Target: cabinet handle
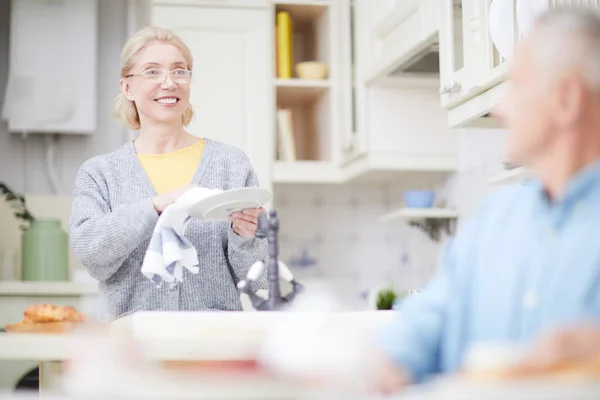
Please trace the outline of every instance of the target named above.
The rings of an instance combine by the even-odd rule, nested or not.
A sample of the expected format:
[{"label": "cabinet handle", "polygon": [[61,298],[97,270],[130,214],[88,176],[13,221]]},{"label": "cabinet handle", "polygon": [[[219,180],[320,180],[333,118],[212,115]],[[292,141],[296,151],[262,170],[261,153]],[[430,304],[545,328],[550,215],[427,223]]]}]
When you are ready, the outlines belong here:
[{"label": "cabinet handle", "polygon": [[449,85],[442,86],[440,89],[440,94],[446,94],[455,92],[459,90],[461,86],[460,83],[452,81]]}]

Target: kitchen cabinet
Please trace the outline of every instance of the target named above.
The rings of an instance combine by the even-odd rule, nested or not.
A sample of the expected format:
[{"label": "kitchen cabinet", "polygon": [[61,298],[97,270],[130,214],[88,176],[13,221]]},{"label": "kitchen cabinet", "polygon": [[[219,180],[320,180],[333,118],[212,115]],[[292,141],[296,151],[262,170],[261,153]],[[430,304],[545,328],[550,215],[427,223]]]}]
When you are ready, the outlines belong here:
[{"label": "kitchen cabinet", "polygon": [[367,49],[369,58],[366,74],[366,83],[377,83],[386,84],[388,80],[398,82],[405,78],[409,79],[416,75],[420,78],[431,76],[436,77],[439,69],[438,40],[440,13],[440,7],[432,4],[430,0],[405,0],[392,3],[391,9],[383,13],[382,6],[383,2],[369,2],[371,18],[369,22],[370,44]]},{"label": "kitchen cabinet", "polygon": [[[372,68],[370,35],[377,11],[368,0],[269,0],[266,5],[259,1],[248,2],[246,6],[220,6],[235,4],[233,0],[212,1],[204,0],[155,0],[152,9],[152,23],[173,29],[188,43],[196,60],[191,101],[196,114],[189,128],[192,133],[231,143],[245,150],[258,173],[263,186],[292,183],[339,183],[349,181],[396,180],[404,173],[429,172],[447,174],[456,170],[458,148],[455,135],[446,128],[446,112],[439,106],[438,79],[420,80],[402,91],[387,87],[373,88],[367,75]],[[291,54],[287,62],[291,67],[291,74],[279,74],[277,20],[281,12],[289,22]],[[304,61],[318,61],[327,67],[327,75],[320,80],[298,76],[296,65]],[[294,155],[283,158],[280,146],[285,118],[292,135]],[[436,12],[429,17],[419,19],[419,24],[429,20],[427,31],[435,30]],[[432,8],[417,2],[422,10]]]},{"label": "kitchen cabinet", "polygon": [[[504,86],[496,87],[504,82],[508,69],[508,62],[500,53],[494,43],[490,34],[490,12],[493,6],[492,0],[443,0],[442,17],[440,27],[440,92],[442,106],[449,110],[449,124],[453,127],[468,125],[473,126],[496,127],[498,123],[488,115],[504,92]],[[508,0],[501,3],[506,12],[502,15],[503,31],[508,42],[516,43],[517,38],[516,21],[516,0]]]},{"label": "kitchen cabinet", "polygon": [[[272,1],[271,38],[273,59],[272,64],[271,86],[275,91],[275,102],[272,112],[275,123],[273,132],[277,145],[274,157],[274,182],[282,184],[291,183],[335,183],[342,180],[337,149],[343,122],[342,109],[345,86],[343,86],[340,44],[344,45],[340,30],[340,16],[347,1],[327,1],[311,0],[289,1]],[[325,76],[305,76],[298,72],[298,64],[303,62],[317,62],[326,67]]]},{"label": "kitchen cabinet", "polygon": [[443,107],[449,108],[465,100],[469,95],[471,86],[469,80],[473,80],[473,65],[469,63],[467,55],[471,52],[472,58],[474,49],[466,44],[470,43],[470,33],[468,7],[465,11],[463,6],[466,0],[442,0],[439,40],[440,70],[440,87],[441,103]]},{"label": "kitchen cabinet", "polygon": [[[413,80],[407,77],[412,83],[405,91],[390,89],[386,80],[377,80],[381,87],[373,88],[368,75],[372,67],[372,25],[381,18],[385,18],[385,5],[383,1],[351,0],[322,1],[300,0],[291,5],[284,1],[273,1],[274,14],[280,11],[288,12],[294,25],[294,62],[312,60],[323,62],[329,67],[327,79],[316,81],[301,79],[294,75],[290,78],[277,78],[273,81],[276,88],[276,108],[291,108],[293,114],[300,116],[301,122],[293,124],[297,154],[295,161],[276,160],[274,167],[274,182],[280,184],[297,183],[389,182],[404,178],[408,174],[437,174],[444,176],[456,170],[458,148],[455,134],[448,130],[446,113],[439,105],[438,79]],[[393,40],[386,43],[393,47]],[[428,12],[435,9],[427,7]],[[424,20],[435,21],[429,17]],[[303,147],[308,143],[310,148]]]},{"label": "kitchen cabinet", "polygon": [[[532,3],[521,0],[442,0],[442,15],[440,23],[440,87],[441,103],[448,111],[449,126],[456,127],[467,126],[498,127],[498,122],[490,117],[490,113],[503,96],[507,88],[506,83],[509,66],[508,60],[515,46],[523,36],[523,31],[531,26],[534,13],[531,12]],[[600,8],[600,1],[574,0],[545,0],[536,4],[537,10],[565,6],[569,7]],[[501,25],[498,35],[506,48],[501,52],[492,38],[491,32],[492,24]]]},{"label": "kitchen cabinet", "polygon": [[[350,39],[352,55],[345,57],[351,60],[353,73],[347,87],[353,98],[347,105],[350,130],[345,130],[347,137],[340,147],[344,153],[342,168],[346,181],[394,181],[405,178],[409,175],[417,175],[421,178],[433,175],[445,176],[457,169],[458,149],[457,133],[450,130],[447,125],[447,113],[440,105],[438,72],[414,75],[404,70],[392,77],[386,71],[391,68],[382,64],[391,62],[397,67],[402,61],[390,61],[373,49],[374,41],[383,41],[374,37],[374,28],[400,10],[421,29],[420,39],[411,42],[414,49],[418,48],[434,50],[435,46],[430,48],[432,37],[437,38],[436,15],[430,8],[418,1],[400,2],[398,8],[382,9],[381,3],[364,0],[354,0],[351,10]],[[403,35],[392,34],[387,45],[391,52],[393,48],[393,37],[399,41]],[[401,29],[402,19],[387,29]],[[418,42],[429,43],[421,48]],[[421,60],[427,61],[428,55]],[[437,67],[437,58],[433,55]],[[403,7],[413,4],[407,9]]]},{"label": "kitchen cabinet", "polygon": [[188,128],[192,134],[221,141],[243,149],[254,166],[262,186],[270,189],[272,185],[272,156],[273,140],[271,119],[265,116],[271,115],[273,99],[269,91],[271,75],[271,49],[269,39],[271,23],[268,8],[244,8],[203,6],[204,1],[158,1],[154,3],[152,13],[152,24],[169,28],[181,37],[189,47],[194,57],[194,75],[190,101],[196,113]]}]

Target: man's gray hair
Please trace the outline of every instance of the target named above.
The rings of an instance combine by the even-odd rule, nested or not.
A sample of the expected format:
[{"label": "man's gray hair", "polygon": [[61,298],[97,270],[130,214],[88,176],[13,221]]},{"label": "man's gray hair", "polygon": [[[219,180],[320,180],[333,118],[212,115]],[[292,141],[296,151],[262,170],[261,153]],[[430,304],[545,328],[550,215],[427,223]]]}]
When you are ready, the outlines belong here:
[{"label": "man's gray hair", "polygon": [[542,68],[546,68],[555,74],[559,74],[567,69],[573,69],[579,72],[582,78],[586,80],[592,90],[600,94],[600,10],[583,7],[572,7],[558,8],[545,12],[536,19],[536,27],[543,39],[540,43],[542,47],[538,49],[541,57]]}]

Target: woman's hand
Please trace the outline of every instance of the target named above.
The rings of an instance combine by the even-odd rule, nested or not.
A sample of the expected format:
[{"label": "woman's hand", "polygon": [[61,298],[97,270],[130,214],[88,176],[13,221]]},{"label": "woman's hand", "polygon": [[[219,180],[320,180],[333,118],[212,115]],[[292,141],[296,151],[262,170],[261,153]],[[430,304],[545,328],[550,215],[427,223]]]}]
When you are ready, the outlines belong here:
[{"label": "woman's hand", "polygon": [[257,229],[258,225],[258,216],[262,213],[267,211],[263,208],[257,209],[245,209],[241,212],[235,212],[230,215],[230,219],[232,223],[232,228],[235,233],[240,236],[244,237],[251,238],[255,237],[255,233]]},{"label": "woman's hand", "polygon": [[189,184],[170,191],[154,197],[152,201],[155,209],[160,214],[170,205],[174,203],[183,193],[192,188],[199,186],[194,184]]}]

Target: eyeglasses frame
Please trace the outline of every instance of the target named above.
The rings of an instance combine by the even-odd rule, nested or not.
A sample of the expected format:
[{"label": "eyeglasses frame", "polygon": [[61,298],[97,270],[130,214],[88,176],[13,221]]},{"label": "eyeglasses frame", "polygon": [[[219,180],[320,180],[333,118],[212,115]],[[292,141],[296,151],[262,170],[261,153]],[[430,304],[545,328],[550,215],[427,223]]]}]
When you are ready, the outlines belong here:
[{"label": "eyeglasses frame", "polygon": [[[172,70],[168,70],[163,68],[151,68],[144,71],[137,73],[129,74],[123,77],[126,78],[137,76],[141,76],[147,79],[152,79],[145,75],[148,71],[157,70],[159,70],[163,72],[167,72],[171,76],[171,80],[175,83],[180,84],[187,84],[191,83],[193,76],[193,74],[191,70],[189,70],[181,68],[177,68]],[[190,77],[189,81],[185,82],[176,82],[173,76],[173,72],[175,72],[176,71],[186,71],[190,73]],[[165,76],[162,80],[161,83],[165,80],[168,75],[166,73]]]}]

